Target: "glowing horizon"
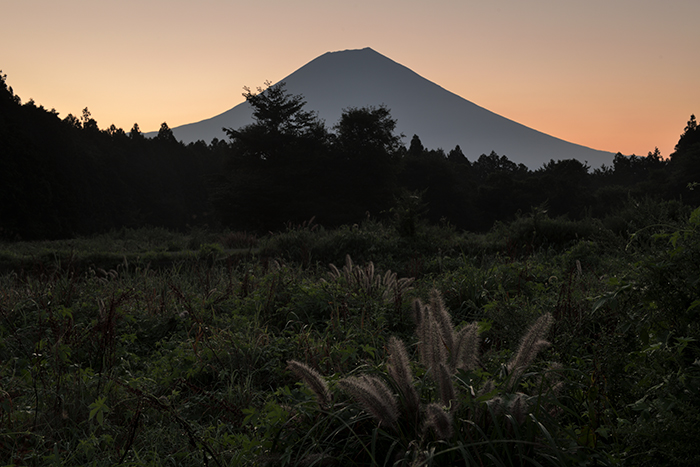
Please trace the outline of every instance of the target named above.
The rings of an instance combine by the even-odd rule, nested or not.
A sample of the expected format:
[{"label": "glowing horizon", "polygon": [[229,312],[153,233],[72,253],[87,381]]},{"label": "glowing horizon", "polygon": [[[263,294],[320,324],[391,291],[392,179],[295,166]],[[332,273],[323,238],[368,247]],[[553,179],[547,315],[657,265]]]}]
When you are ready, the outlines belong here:
[{"label": "glowing horizon", "polygon": [[253,8],[242,2],[218,0],[140,2],[128,0],[106,4],[81,0],[58,2],[39,0],[31,2],[2,2],[4,15],[0,19],[0,69],[23,102],[33,99],[38,105],[56,109],[62,118],[88,107],[102,130],[113,124],[127,131],[137,122],[143,132],[158,130],[162,121],[173,127],[213,117],[242,102],[242,86],[257,87],[267,80],[276,82],[325,52],[369,47],[465,99],[505,117],[558,138],[596,149],[644,156],[657,146],[665,157],[671,153],[691,114],[700,112],[700,91],[696,83],[700,65],[696,57],[695,18],[700,17],[700,2],[681,0],[664,2],[649,0],[590,1],[564,4],[554,0],[483,2],[444,1],[422,2],[363,0],[349,4],[312,0],[289,2],[274,0]]}]

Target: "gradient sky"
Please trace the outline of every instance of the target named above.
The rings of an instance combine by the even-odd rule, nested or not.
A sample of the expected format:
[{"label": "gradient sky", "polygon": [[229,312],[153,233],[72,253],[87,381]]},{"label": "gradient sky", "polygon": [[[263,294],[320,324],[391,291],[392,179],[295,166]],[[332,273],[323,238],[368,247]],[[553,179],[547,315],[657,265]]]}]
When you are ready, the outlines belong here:
[{"label": "gradient sky", "polygon": [[242,87],[278,81],[324,52],[369,47],[466,99],[512,120],[571,142],[607,151],[644,155],[658,147],[664,156],[670,155],[692,112],[700,115],[700,51],[698,47],[700,0],[388,0],[267,0],[263,2],[222,0],[0,0],[0,69],[23,102],[31,99],[49,109],[55,108],[62,117],[88,107],[101,129],[113,124],[128,131],[136,121],[143,132],[157,130],[164,121],[171,127],[212,117],[242,102]]}]

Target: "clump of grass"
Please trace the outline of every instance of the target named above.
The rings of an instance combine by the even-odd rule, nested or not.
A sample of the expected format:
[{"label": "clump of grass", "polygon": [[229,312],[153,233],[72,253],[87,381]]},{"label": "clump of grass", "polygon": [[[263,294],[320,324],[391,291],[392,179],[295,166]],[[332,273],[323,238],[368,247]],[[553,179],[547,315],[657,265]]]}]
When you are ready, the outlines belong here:
[{"label": "clump of grass", "polygon": [[[540,455],[531,448],[538,445],[544,456],[561,449],[556,438],[542,439],[541,424],[536,417],[553,388],[550,379],[539,378],[537,384],[521,385],[525,372],[544,349],[550,345],[545,339],[553,321],[551,314],[544,314],[531,325],[522,337],[519,348],[504,366],[504,376],[490,375],[479,368],[479,344],[478,323],[471,323],[456,329],[439,292],[433,289],[427,305],[416,299],[413,305],[416,321],[417,349],[420,361],[411,361],[403,341],[393,335],[388,341],[386,372],[348,376],[339,380],[337,386],[347,393],[360,410],[369,414],[383,434],[386,445],[400,446],[394,462],[403,462],[410,458],[426,460],[425,453],[441,449],[445,458],[457,461],[453,454],[460,452],[471,458],[480,458],[483,443],[492,449],[495,456],[506,459],[513,455],[512,448],[536,457]],[[321,385],[315,374],[307,384],[317,396],[320,410],[330,409],[330,415],[341,410],[341,405],[328,405],[326,397],[318,397]],[[354,430],[353,434],[359,443],[375,446],[377,431],[371,430],[364,435]],[[419,369],[420,378],[416,379],[413,367]],[[535,392],[527,395],[525,387]],[[301,379],[306,382],[309,377],[302,375]]]},{"label": "clump of grass", "polygon": [[342,281],[350,291],[359,292],[368,297],[376,297],[386,302],[393,300],[397,297],[402,297],[407,291],[411,290],[415,278],[398,278],[397,273],[388,270],[383,274],[379,274],[375,269],[373,262],[368,262],[364,267],[355,265],[351,259],[350,255],[346,255],[345,264],[341,270],[333,264],[330,264],[330,276],[333,281]]}]

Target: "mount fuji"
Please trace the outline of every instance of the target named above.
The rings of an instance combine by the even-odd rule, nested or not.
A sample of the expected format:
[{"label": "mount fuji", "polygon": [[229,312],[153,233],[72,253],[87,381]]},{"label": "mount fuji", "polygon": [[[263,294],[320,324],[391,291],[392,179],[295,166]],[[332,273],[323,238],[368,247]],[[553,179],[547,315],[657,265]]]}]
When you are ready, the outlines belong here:
[{"label": "mount fuji", "polygon": [[[458,145],[469,160],[475,160],[482,154],[496,153],[507,156],[511,161],[524,164],[531,169],[536,169],[551,160],[576,159],[593,167],[612,164],[613,153],[593,149],[565,141],[530,128],[489,111],[445,89],[375,51],[370,48],[324,53],[283,79],[289,93],[303,96],[307,104],[305,109],[314,111],[330,126],[337,123],[344,108],[386,105],[397,122],[397,132],[406,136],[405,143],[416,133],[426,148],[442,148],[447,151]],[[209,143],[213,138],[226,139],[222,128],[239,128],[252,122],[252,107],[244,102],[221,114],[205,120],[172,128],[175,138],[185,143],[201,140]]]}]

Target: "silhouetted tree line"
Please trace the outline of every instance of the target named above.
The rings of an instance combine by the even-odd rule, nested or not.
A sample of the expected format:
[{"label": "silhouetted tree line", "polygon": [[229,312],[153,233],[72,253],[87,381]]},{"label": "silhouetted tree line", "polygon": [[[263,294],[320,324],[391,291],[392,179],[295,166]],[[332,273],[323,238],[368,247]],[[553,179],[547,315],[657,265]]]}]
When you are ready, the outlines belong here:
[{"label": "silhouetted tree line", "polygon": [[86,107],[80,117],[69,115],[61,120],[55,110],[47,110],[31,101],[23,104],[8,86],[3,75],[0,81],[0,238],[21,239],[62,238],[96,233],[124,227],[162,226],[174,229],[207,221],[209,216],[208,187],[207,180],[213,172],[218,172],[223,155],[218,145],[192,144],[186,146],[176,141],[167,125],[163,124],[157,137],[150,139],[143,136],[136,124],[128,134],[113,125],[101,131]]},{"label": "silhouetted tree line", "polygon": [[657,149],[645,157],[616,155],[611,165],[593,169],[572,158],[553,161],[534,171],[493,152],[470,162],[458,146],[448,152],[425,148],[416,134],[406,148],[387,107],[348,108],[330,129],[313,112],[306,110],[303,97],[287,94],[283,83],[243,94],[254,109],[254,123],[238,129],[224,129],[228,139],[182,145],[164,122],[156,138],[144,138],[136,123],[129,133],[113,126],[101,131],[86,107],[80,117],[69,115],[63,119],[31,101],[23,104],[0,77],[0,235],[7,239],[53,238],[89,234],[122,227],[159,226],[175,229],[204,224],[263,232],[282,229],[287,223],[300,224],[314,217],[319,224],[329,227],[360,222],[368,216],[395,219],[402,234],[412,235],[419,215],[434,223],[447,222],[461,229],[484,231],[497,220],[506,220],[546,204],[550,216],[565,215],[573,219],[589,216],[606,217],[632,198],[678,199],[693,205],[700,204],[700,190],[691,190],[700,179],[700,131],[692,115],[670,159],[663,159]]}]

